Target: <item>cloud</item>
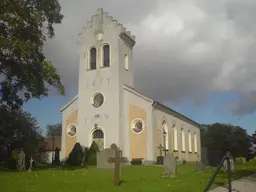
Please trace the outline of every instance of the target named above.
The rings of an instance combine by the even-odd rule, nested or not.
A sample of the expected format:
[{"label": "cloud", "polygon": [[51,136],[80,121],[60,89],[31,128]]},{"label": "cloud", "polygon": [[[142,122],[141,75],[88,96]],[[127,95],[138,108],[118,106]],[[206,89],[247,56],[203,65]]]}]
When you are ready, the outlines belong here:
[{"label": "cloud", "polygon": [[215,92],[233,92],[239,96],[237,101],[233,101],[230,110],[237,115],[253,112],[256,108],[256,99],[255,95],[256,89],[256,65],[254,64],[256,47],[255,39],[256,29],[253,19],[256,15],[256,3],[252,1],[233,1],[191,0],[187,1],[179,0],[152,0],[138,1],[132,0],[125,2],[117,0],[101,1],[87,1],[77,0],[76,4],[67,0],[62,0],[61,4],[65,17],[62,24],[55,27],[56,35],[54,39],[47,42],[44,50],[48,58],[52,60],[60,73],[67,91],[78,86],[78,71],[79,61],[77,35],[96,12],[98,8],[102,7],[111,15],[122,23],[136,35],[137,43],[134,50],[134,61],[136,81],[136,87],[160,101],[177,102],[187,99],[200,103],[206,99],[208,94]]}]

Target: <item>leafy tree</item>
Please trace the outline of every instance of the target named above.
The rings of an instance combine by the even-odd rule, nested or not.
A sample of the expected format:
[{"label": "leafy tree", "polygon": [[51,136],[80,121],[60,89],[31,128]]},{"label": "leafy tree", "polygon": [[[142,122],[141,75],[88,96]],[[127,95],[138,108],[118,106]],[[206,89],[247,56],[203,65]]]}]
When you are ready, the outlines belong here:
[{"label": "leafy tree", "polygon": [[204,127],[201,131],[201,136],[203,136],[203,142],[202,140],[203,145],[207,146],[208,148],[208,152],[211,153],[218,151],[218,153],[211,156],[216,156],[216,154],[220,157],[216,157],[217,159],[221,159],[221,156],[227,151],[230,151],[232,155],[234,158],[239,157],[244,157],[249,154],[250,143],[249,136],[245,130],[238,126],[234,126],[230,124],[225,124],[217,123],[210,125],[204,125]]},{"label": "leafy tree", "polygon": [[60,12],[61,8],[58,0],[1,0],[0,3],[0,71],[0,106],[4,105],[9,108],[16,109],[22,106],[23,102],[33,98],[40,98],[48,95],[49,87],[50,86],[56,87],[63,96],[64,92],[64,88],[60,81],[60,78],[51,62],[46,59],[42,51],[43,46],[47,38],[52,38],[54,35],[54,30],[53,25],[56,24],[61,23],[63,16]]},{"label": "leafy tree", "polygon": [[61,136],[62,128],[62,124],[60,123],[56,123],[58,124],[47,125],[46,128],[47,132],[47,136]]},{"label": "leafy tree", "polygon": [[30,113],[19,110],[13,110],[11,111],[2,106],[0,108],[0,160],[7,160],[11,153],[13,149],[19,149],[23,148],[26,154],[31,155],[38,150],[38,145],[42,138],[41,134],[42,132],[38,125],[37,121]]}]

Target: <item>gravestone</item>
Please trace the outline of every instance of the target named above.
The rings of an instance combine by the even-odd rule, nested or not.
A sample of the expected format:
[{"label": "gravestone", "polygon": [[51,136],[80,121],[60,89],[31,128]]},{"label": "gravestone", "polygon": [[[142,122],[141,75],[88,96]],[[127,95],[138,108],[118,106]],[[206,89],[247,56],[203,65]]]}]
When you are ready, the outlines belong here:
[{"label": "gravestone", "polygon": [[116,165],[112,164],[108,163],[108,159],[115,156],[115,152],[114,149],[110,148],[107,148],[101,151],[97,152],[97,170],[114,170],[115,166]]},{"label": "gravestone", "polygon": [[118,186],[120,185],[120,164],[123,163],[127,163],[128,161],[129,160],[125,157],[122,157],[122,154],[118,147],[113,143],[111,146],[111,150],[112,148],[115,152],[115,156],[108,159],[108,163],[114,163],[115,167],[114,171],[115,173],[114,177],[115,185]]},{"label": "gravestone", "polygon": [[163,166],[164,170],[163,175],[165,177],[174,177],[176,176],[177,168],[176,170],[177,166],[176,168],[176,162],[175,158],[173,158],[171,154],[168,153],[164,158]]},{"label": "gravestone", "polygon": [[208,148],[206,147],[202,147],[201,150],[201,160],[204,165],[207,166],[209,165],[208,154]]},{"label": "gravestone", "polygon": [[29,164],[28,172],[31,172],[33,164],[33,158],[31,156]]},{"label": "gravestone", "polygon": [[60,165],[60,150],[57,146],[54,153],[54,159],[52,163],[54,165]]},{"label": "gravestone", "polygon": [[24,149],[21,149],[18,155],[17,166],[17,170],[20,171],[24,171],[26,169],[25,160],[25,154],[23,150]]},{"label": "gravestone", "polygon": [[205,166],[202,161],[197,161],[196,166],[196,171],[203,171],[205,168]]},{"label": "gravestone", "polygon": [[88,147],[85,147],[84,152],[84,153],[82,161],[82,166],[83,166],[87,163],[88,153]]},{"label": "gravestone", "polygon": [[[232,159],[230,159],[230,165],[231,173],[235,173],[235,169],[234,160]],[[228,168],[228,164],[226,159],[223,163],[223,167],[225,172],[227,172]]]},{"label": "gravestone", "polygon": [[157,156],[157,163],[155,164],[159,165],[163,165],[163,163],[164,159],[163,161],[164,158],[162,153],[164,148],[161,143],[157,148],[158,148],[160,153],[159,152],[159,156]]}]

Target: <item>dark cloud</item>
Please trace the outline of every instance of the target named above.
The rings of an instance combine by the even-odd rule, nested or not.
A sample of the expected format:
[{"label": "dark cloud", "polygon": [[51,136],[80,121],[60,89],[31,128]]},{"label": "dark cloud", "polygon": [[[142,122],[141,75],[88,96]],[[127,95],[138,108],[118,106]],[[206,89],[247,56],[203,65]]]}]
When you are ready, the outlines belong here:
[{"label": "dark cloud", "polygon": [[156,0],[138,1],[132,0],[128,1],[112,0],[92,1],[78,0],[74,1],[64,0],[60,2],[65,16],[62,24],[55,27],[56,35],[54,39],[47,42],[45,49],[45,53],[58,69],[66,88],[68,95],[70,90],[78,87],[78,77],[79,55],[77,40],[77,35],[96,12],[101,7],[112,16],[124,25],[136,35],[137,42],[134,52],[134,60],[136,80],[136,87],[148,94],[161,101],[179,102],[185,99],[190,99],[200,104],[210,92],[233,92],[239,95],[238,101],[234,101],[230,110],[238,115],[251,112],[256,109],[256,99],[255,95],[256,89],[256,75],[255,54],[256,48],[255,37],[256,27],[253,22],[256,15],[256,1],[231,1],[194,0],[184,1]]}]

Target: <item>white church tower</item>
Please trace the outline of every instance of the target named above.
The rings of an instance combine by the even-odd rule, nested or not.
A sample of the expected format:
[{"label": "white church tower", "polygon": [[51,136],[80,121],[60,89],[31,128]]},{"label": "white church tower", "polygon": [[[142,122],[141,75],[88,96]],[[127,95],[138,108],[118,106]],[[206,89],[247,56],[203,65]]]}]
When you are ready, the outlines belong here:
[{"label": "white church tower", "polygon": [[79,81],[78,100],[77,142],[84,146],[90,146],[93,140],[96,141],[101,149],[110,147],[111,143],[115,143],[122,148],[124,144],[122,140],[124,136],[122,130],[123,119],[122,111],[124,84],[134,88],[134,78],[132,62],[132,50],[135,44],[135,37],[120,24],[106,13],[103,13],[103,9],[98,9],[97,13],[79,35],[80,53]]}]

